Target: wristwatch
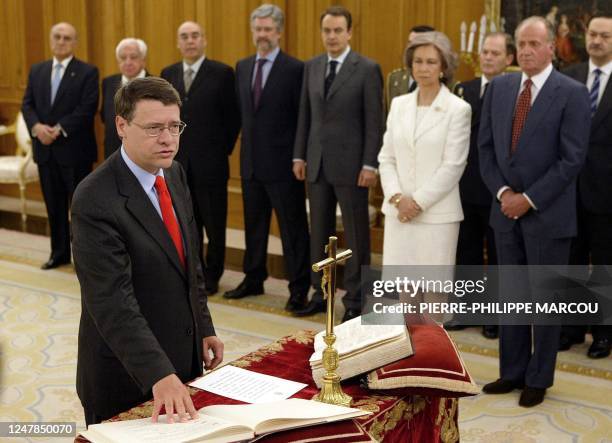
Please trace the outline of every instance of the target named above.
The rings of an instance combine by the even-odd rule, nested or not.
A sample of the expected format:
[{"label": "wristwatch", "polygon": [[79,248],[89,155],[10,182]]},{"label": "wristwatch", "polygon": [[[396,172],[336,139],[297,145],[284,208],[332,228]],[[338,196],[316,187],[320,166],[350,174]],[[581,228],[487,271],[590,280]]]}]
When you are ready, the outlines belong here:
[{"label": "wristwatch", "polygon": [[396,207],[397,208],[403,196],[401,193],[396,193],[389,199],[389,203]]}]

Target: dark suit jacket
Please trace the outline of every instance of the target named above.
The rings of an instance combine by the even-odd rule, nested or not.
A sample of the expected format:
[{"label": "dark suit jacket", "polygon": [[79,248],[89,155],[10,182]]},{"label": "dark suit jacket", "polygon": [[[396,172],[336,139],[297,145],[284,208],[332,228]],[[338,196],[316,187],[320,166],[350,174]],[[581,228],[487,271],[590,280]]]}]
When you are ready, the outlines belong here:
[{"label": "dark suit jacket", "polygon": [[[588,211],[598,214],[612,214],[612,88],[612,80],[608,82],[596,112],[592,118],[588,151],[585,164],[580,174],[578,182],[578,191],[581,202]],[[567,68],[563,73],[586,85],[588,74],[588,63],[581,63]]]},{"label": "dark suit jacket", "polygon": [[280,51],[276,58],[270,72],[261,96],[258,108],[254,109],[251,83],[256,57],[252,56],[239,61],[236,67],[236,81],[243,128],[241,142],[240,164],[241,178],[246,179],[254,179],[265,182],[291,181],[295,179],[292,170],[293,147],[295,140],[304,63]]},{"label": "dark suit jacket", "polygon": [[[102,79],[102,101],[100,113],[101,119],[105,126],[104,137],[104,158],[108,158],[110,155],[121,147],[122,142],[117,133],[115,122],[115,116],[114,97],[121,84],[122,74],[115,74]],[[149,76],[147,72],[144,75]]]},{"label": "dark suit jacket", "polygon": [[187,125],[180,142],[180,148],[176,159],[199,176],[200,180],[211,182],[226,181],[229,177],[229,166],[228,157],[232,152],[240,127],[240,119],[235,90],[235,79],[233,69],[225,64],[206,58],[195,76],[188,94],[185,94],[183,68],[183,63],[179,62],[162,70],[161,77],[170,82],[178,91],[182,101],[181,118]]},{"label": "dark suit jacket", "polygon": [[160,379],[173,373],[186,382],[202,373],[202,338],[215,334],[204,294],[192,205],[184,171],[176,161],[164,174],[183,236],[187,261],[187,271],[180,264],[177,251],[160,217],[138,181],[117,151],[79,185],[75,192],[72,207],[72,236],[75,267],[81,287],[82,309],[79,332],[77,375],[77,391],[84,406],[103,416],[113,415],[151,397],[151,388]]},{"label": "dark suit jacket", "polygon": [[491,194],[484,183],[481,176],[478,157],[478,134],[482,104],[482,100],[480,97],[481,81],[480,77],[475,79],[462,83],[457,84],[455,88],[455,93],[459,95],[471,106],[472,110],[470,140],[470,146],[466,168],[459,182],[461,201],[467,203],[485,206],[491,205]]},{"label": "dark suit jacket", "polygon": [[293,157],[303,159],[307,162],[307,181],[315,182],[322,168],[329,183],[336,185],[357,185],[358,175],[364,165],[378,167],[377,156],[382,144],[383,124],[383,82],[380,68],[377,63],[351,50],[345,60],[331,86],[327,98],[324,97],[324,86],[327,58],[327,53],[305,62],[298,125]]},{"label": "dark suit jacket", "polygon": [[[508,185],[516,192],[525,192],[538,209],[527,212],[519,221],[524,232],[549,238],[564,238],[576,235],[577,225],[576,216],[575,183],[586,156],[590,124],[590,109],[588,92],[585,86],[553,70],[531,108],[514,154],[510,155],[513,114],[520,87],[521,73],[514,73],[496,77],[489,85],[483,103],[478,144],[482,177],[491,193],[495,196],[501,187]],[[492,207],[490,223],[493,228],[502,232],[510,231],[517,222],[506,217],[501,211],[500,203],[495,199]]]},{"label": "dark suit jacket", "polygon": [[52,157],[61,165],[68,166],[94,162],[98,156],[93,124],[99,98],[98,83],[99,76],[97,67],[73,58],[67,66],[52,106],[51,105],[51,75],[53,59],[32,66],[23,100],[22,110],[29,132],[37,122],[53,126],[59,123],[66,133],[67,138],[61,134],[51,146],[43,146],[37,138],[33,138],[33,155],[35,163],[44,164]]}]

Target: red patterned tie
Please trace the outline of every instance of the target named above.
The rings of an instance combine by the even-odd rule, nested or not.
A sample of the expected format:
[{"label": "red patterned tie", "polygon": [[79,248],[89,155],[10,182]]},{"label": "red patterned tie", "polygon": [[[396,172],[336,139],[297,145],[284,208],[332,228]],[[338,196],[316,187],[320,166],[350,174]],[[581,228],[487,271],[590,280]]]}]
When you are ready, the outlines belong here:
[{"label": "red patterned tie", "polygon": [[173,210],[172,201],[165,182],[164,178],[160,176],[156,176],[155,185],[159,200],[163,221],[174,244],[177,250],[179,258],[184,268],[185,266],[185,258],[181,234],[179,226]]},{"label": "red patterned tie", "polygon": [[531,107],[531,89],[532,81],[528,78],[524,83],[524,88],[519,96],[514,115],[512,128],[512,132],[511,155],[515,152],[517,144],[529,112]]}]

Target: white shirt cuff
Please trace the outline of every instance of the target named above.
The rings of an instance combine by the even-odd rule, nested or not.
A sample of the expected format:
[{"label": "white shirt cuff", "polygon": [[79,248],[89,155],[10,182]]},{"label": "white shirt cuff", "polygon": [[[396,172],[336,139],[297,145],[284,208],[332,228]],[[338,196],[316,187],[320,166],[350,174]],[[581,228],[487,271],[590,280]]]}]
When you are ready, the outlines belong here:
[{"label": "white shirt cuff", "polygon": [[532,209],[537,210],[537,208],[536,206],[526,193],[522,193],[522,194],[526,199],[532,208]]},{"label": "white shirt cuff", "polygon": [[496,195],[497,200],[500,201],[501,201],[501,197],[504,191],[505,191],[511,188],[508,186],[502,186],[498,191]]}]

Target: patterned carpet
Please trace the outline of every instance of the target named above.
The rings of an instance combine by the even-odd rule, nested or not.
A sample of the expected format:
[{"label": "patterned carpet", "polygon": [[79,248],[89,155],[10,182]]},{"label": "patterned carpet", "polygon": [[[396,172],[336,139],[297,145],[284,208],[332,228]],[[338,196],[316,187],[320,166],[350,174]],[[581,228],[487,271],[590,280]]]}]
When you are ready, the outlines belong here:
[{"label": "patterned carpet", "polygon": [[[71,266],[52,271],[42,271],[37,268],[48,256],[48,238],[0,229],[0,421],[76,421],[79,428],[84,426],[81,407],[75,392],[76,348],[80,301],[78,281]],[[542,405],[532,409],[524,409],[517,406],[518,392],[500,396],[480,395],[460,401],[460,429],[462,441],[495,443],[508,442],[612,442],[612,358],[596,361],[585,358],[586,344],[560,354],[555,384]],[[286,316],[282,309],[286,300],[286,282],[270,279],[266,283],[266,295],[230,303],[218,295],[210,299],[210,306],[218,333],[226,345],[226,362],[231,360],[279,337],[304,328],[323,329],[323,315],[318,315],[307,321]],[[497,377],[497,342],[485,339],[474,329],[453,334],[472,374],[480,385]],[[221,292],[234,286],[243,278],[241,273],[227,271],[221,283]],[[8,442],[16,442],[21,440],[12,438]],[[58,442],[72,439],[52,439]]]}]

